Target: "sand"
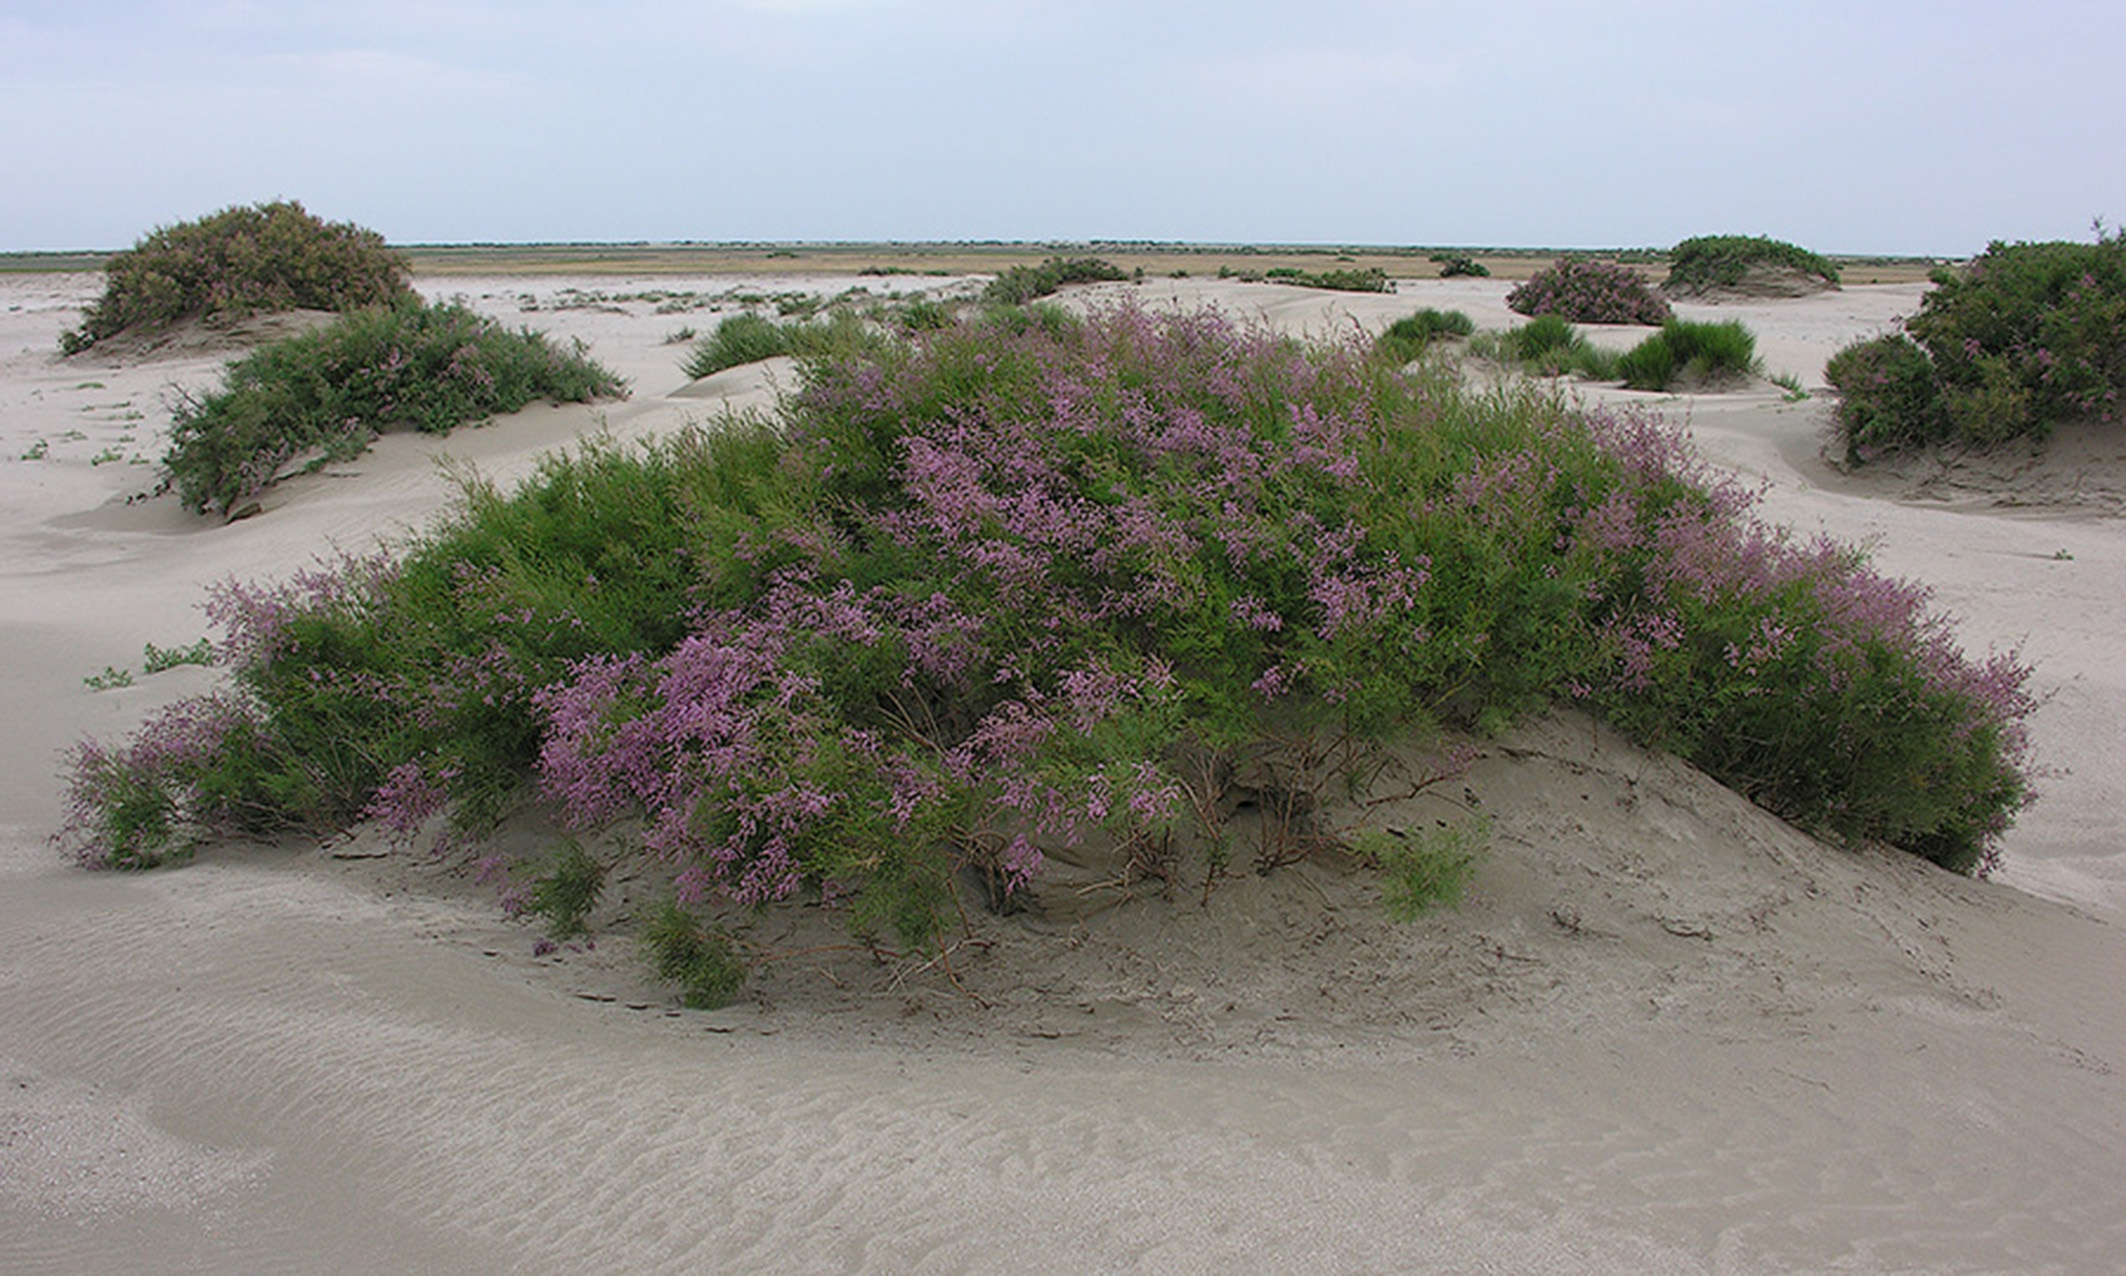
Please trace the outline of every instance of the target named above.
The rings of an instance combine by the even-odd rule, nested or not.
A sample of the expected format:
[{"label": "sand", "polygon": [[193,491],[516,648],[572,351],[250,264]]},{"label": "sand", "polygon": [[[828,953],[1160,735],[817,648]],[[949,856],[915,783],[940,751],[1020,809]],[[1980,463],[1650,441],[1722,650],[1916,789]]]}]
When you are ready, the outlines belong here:
[{"label": "sand", "polygon": [[[679,1012],[613,934],[542,957],[479,887],[374,838],[214,851],[173,872],[86,875],[53,852],[59,751],[81,735],[118,736],[155,706],[212,685],[212,673],[185,667],[99,693],[83,677],[203,635],[201,589],[224,575],[267,576],[419,526],[450,497],[441,455],[507,480],[588,430],[641,436],[772,397],[790,372],[773,364],[686,384],[669,333],[716,318],[633,294],[729,291],[730,279],[447,279],[433,284],[511,322],[580,337],[635,384],[627,402],[535,411],[442,440],[389,437],[370,456],[273,490],[261,516],[223,527],[147,498],[173,387],[207,386],[226,351],[181,348],[59,361],[54,342],[101,281],[88,275],[0,278],[0,762],[0,1270],[972,1272],[2089,1272],[2126,1264],[2126,931],[2126,668],[2126,530],[2111,502],[2122,464],[2099,438],[1983,473],[1841,475],[1818,457],[1824,401],[1787,403],[1773,386],[1693,399],[1601,392],[1686,418],[1708,456],[1764,484],[1767,509],[1802,529],[1871,540],[1884,567],[1931,583],[1974,649],[2018,644],[2037,667],[2044,800],[2012,832],[2000,881],[1970,882],[1901,856],[1826,848],[1685,768],[1566,714],[1492,742],[1457,800],[1491,813],[1495,845],[1462,909],[1401,926],[1382,919],[1368,880],[1324,863],[1231,882],[1212,899],[1096,896],[1075,916],[982,920],[943,970],[828,949],[772,968],[725,1012]],[[1504,326],[1504,282],[1439,280],[1379,298],[1199,279],[1138,288],[1145,305],[1218,304],[1302,332],[1370,328],[1429,304]],[[1917,307],[1916,284],[1679,310],[1748,323],[1772,369],[1817,386],[1828,354]],[[788,948],[834,944],[833,919],[795,909],[775,923]],[[745,288],[837,290],[858,280],[761,280]]]}]

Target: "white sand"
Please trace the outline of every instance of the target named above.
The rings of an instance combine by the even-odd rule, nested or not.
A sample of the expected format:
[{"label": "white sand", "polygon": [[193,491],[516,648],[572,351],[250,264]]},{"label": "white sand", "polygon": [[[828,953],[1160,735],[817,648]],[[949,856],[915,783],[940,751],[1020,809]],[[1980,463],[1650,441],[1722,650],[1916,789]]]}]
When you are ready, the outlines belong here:
[{"label": "white sand", "polygon": [[[722,394],[767,401],[759,368],[685,387],[665,334],[714,315],[552,308],[561,291],[727,291],[730,281],[450,280],[442,286],[509,320],[581,336],[636,384],[627,403],[538,411],[442,441],[392,437],[365,459],[274,490],[263,516],[223,528],[129,496],[151,485],[169,386],[209,383],[218,355],[59,362],[51,351],[98,278],[0,277],[0,880],[0,1271],[811,1271],[2086,1272],[2126,1265],[2126,934],[2124,524],[2103,512],[2122,469],[2102,453],[1999,477],[2018,509],[1922,474],[1856,483],[1814,462],[1822,400],[1787,406],[1773,390],[1673,402],[1712,457],[1762,479],[1779,518],[1877,542],[1881,564],[1932,583],[1974,647],[2021,642],[2051,700],[2036,718],[2046,796],[2013,833],[2003,882],[1971,883],[1910,860],[1825,849],[1688,771],[1571,717],[1531,725],[1489,752],[1469,786],[1496,822],[1495,849],[1462,911],[1402,927],[1381,920],[1364,882],[1313,865],[1223,887],[1210,910],[1147,899],[1072,922],[985,921],[954,967],[981,1007],[938,974],[829,952],[767,972],[741,1007],[679,1014],[614,939],[542,959],[479,891],[413,858],[374,858],[370,837],[328,848],[235,848],[150,876],[85,875],[55,856],[58,751],[85,733],[117,737],[152,707],[211,684],[191,668],[92,693],[82,677],[202,635],[201,588],[224,575],[282,575],[335,545],[358,549],[428,517],[449,494],[431,459],[447,452],[505,479],[602,419],[623,436],[706,416]],[[1376,299],[1202,280],[1146,285],[1146,304],[1215,302],[1315,333],[1444,305],[1502,327],[1504,284],[1451,280]],[[1825,356],[1918,304],[1912,286],[1708,308],[1758,331],[1768,367],[1819,385]],[[832,928],[793,914],[792,943]]]}]

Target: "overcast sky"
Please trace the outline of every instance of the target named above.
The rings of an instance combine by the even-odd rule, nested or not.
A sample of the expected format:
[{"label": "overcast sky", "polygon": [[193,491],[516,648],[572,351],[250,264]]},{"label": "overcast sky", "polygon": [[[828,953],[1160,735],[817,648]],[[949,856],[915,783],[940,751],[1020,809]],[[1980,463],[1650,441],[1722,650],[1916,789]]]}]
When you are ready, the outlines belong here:
[{"label": "overcast sky", "polygon": [[1107,239],[1553,247],[1666,246],[1695,233],[1765,233],[1826,252],[1970,255],[1993,239],[2087,239],[2092,218],[2126,222],[2126,3],[1614,0],[1603,3],[1383,0],[604,0],[363,0],[184,3],[0,0],[0,249],[121,248],[156,226],[279,196],[400,241]]}]

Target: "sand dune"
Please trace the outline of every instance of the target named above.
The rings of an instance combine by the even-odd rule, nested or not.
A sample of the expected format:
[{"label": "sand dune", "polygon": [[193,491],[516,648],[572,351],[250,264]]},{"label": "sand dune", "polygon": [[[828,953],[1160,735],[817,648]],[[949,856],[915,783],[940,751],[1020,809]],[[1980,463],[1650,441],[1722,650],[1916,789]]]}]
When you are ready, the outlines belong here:
[{"label": "sand dune", "polygon": [[[2126,1264],[2117,1184],[2126,1176],[2126,792],[2126,680],[2116,639],[2126,606],[2126,528],[2085,494],[2118,480],[2104,455],[2001,474],[1982,492],[1839,475],[1815,457],[1822,401],[1786,404],[1775,389],[1687,401],[1607,392],[1687,417],[1708,455],[1764,482],[1770,512],[1802,528],[1873,540],[1884,567],[1931,582],[1975,646],[2021,644],[2050,700],[2035,721],[2046,795],[2012,834],[2002,881],[1969,882],[1905,857],[1825,848],[1687,769],[1566,714],[1489,743],[1460,800],[1491,813],[1495,848],[1462,910],[1399,926],[1381,918],[1368,879],[1319,863],[1222,887],[1209,908],[1144,890],[1061,918],[983,918],[953,960],[956,977],[832,950],[764,972],[739,1007],[682,1014],[612,936],[542,957],[477,887],[374,840],[217,851],[181,869],[134,877],[84,875],[53,853],[59,750],[86,732],[110,737],[212,677],[186,668],[94,693],[82,677],[202,634],[201,589],[224,575],[271,576],[419,525],[450,497],[444,454],[506,481],[586,430],[642,435],[774,396],[775,365],[687,384],[666,336],[683,321],[637,299],[561,308],[568,286],[620,298],[648,287],[617,279],[448,281],[499,318],[583,338],[636,387],[626,403],[535,411],[443,440],[389,437],[369,456],[271,491],[263,516],[221,527],[147,499],[170,385],[206,385],[218,354],[62,363],[51,352],[96,278],[0,279],[0,750],[0,1270],[975,1272],[2085,1272]],[[1144,305],[1217,304],[1319,334],[1437,304],[1502,327],[1504,283],[1442,280],[1382,298],[1183,279],[1143,286]],[[1917,305],[1917,287],[1701,308],[1757,330],[1768,367],[1817,385],[1829,353]],[[793,942],[840,933],[814,909],[779,919]],[[731,281],[657,279],[656,289],[727,290]]]}]

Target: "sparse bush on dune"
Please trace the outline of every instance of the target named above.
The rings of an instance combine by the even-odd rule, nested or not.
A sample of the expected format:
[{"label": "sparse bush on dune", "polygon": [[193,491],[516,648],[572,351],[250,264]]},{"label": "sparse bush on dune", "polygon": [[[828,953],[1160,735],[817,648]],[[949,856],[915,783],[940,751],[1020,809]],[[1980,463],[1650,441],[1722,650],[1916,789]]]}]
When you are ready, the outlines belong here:
[{"label": "sparse bush on dune", "polygon": [[1509,309],[1528,316],[1555,315],[1576,323],[1633,324],[1660,325],[1674,316],[1668,303],[1653,293],[1642,275],[1627,266],[1581,257],[1565,257],[1512,290],[1506,298]]},{"label": "sparse bush on dune", "polygon": [[[1357,344],[1309,345],[1203,313],[1155,317],[1127,308],[1058,323],[973,321],[856,357],[812,361],[778,422],[735,422],[632,450],[602,443],[554,460],[513,496],[475,487],[465,510],[388,562],[353,563],[282,587],[225,586],[214,607],[235,681],[221,736],[174,752],[158,726],[124,747],[82,746],[65,843],[89,862],[144,863],[202,833],[371,817],[403,832],[446,808],[471,836],[516,792],[534,788],[583,830],[625,819],[672,871],[681,902],[654,924],[648,948],[704,1005],[734,994],[741,950],[688,911],[710,900],[743,907],[828,891],[860,934],[934,948],[957,913],[956,878],[975,872],[1007,896],[1042,872],[1044,849],[1091,836],[1211,887],[1236,861],[1222,815],[1241,764],[1321,790],[1373,774],[1374,744],[1451,725],[1490,731],[1555,701],[1583,702],[1805,825],[1847,838],[1889,841],[1963,872],[1976,868],[2022,799],[2023,668],[2010,658],[1969,662],[1919,590],[1876,576],[1848,549],[1791,543],[1753,519],[1747,494],[1705,472],[1678,435],[1651,419],[1580,412],[1526,384],[1474,396],[1441,371],[1403,372]],[[1321,846],[1347,846],[1385,866],[1393,905],[1412,912],[1467,880],[1466,844],[1398,848],[1322,820],[1322,807],[1264,791],[1292,820],[1255,855],[1263,872]]]},{"label": "sparse bush on dune", "polygon": [[732,367],[785,355],[803,358],[853,357],[878,347],[886,338],[849,309],[837,308],[824,318],[781,323],[748,312],[722,320],[714,331],[693,345],[681,367],[687,376],[698,379]]},{"label": "sparse bush on dune", "polygon": [[1462,277],[1487,278],[1491,273],[1487,267],[1467,254],[1442,252],[1429,255],[1429,260],[1440,266],[1439,276],[1443,278]]},{"label": "sparse bush on dune", "polygon": [[1013,266],[999,273],[984,289],[982,299],[987,303],[1003,305],[1021,305],[1056,292],[1063,286],[1081,283],[1121,281],[1130,278],[1129,273],[1102,259],[1052,257],[1037,266]]},{"label": "sparse bush on dune", "polygon": [[1471,344],[1471,352],[1545,376],[1574,375],[1588,380],[1603,381],[1615,379],[1618,356],[1592,345],[1573,325],[1555,314],[1546,314],[1504,332],[1480,334]]},{"label": "sparse bush on dune", "polygon": [[275,202],[247,207],[233,207],[197,220],[158,229],[106,262],[106,289],[85,313],[81,327],[62,336],[62,350],[71,355],[127,330],[161,328],[189,319],[299,309],[343,311],[393,304],[411,296],[408,263],[375,233],[347,223],[324,223],[294,202]]},{"label": "sparse bush on dune", "polygon": [[2055,425],[2074,420],[2118,421],[2126,385],[2126,233],[2099,230],[2093,243],[1995,243],[1966,268],[1938,270],[1918,312],[1903,325],[1909,336],[1882,337],[1846,348],[1827,365],[1827,378],[1842,393],[1834,418],[1850,459],[1859,460],[1876,450],[1941,443],[1988,446],[2022,436],[2042,437]]},{"label": "sparse bush on dune", "polygon": [[1394,286],[1383,268],[1376,267],[1338,269],[1316,272],[1290,267],[1268,269],[1263,277],[1268,281],[1327,290],[1384,293],[1394,292]]},{"label": "sparse bush on dune", "polygon": [[443,434],[459,425],[520,409],[535,400],[580,401],[623,392],[621,381],[578,349],[562,350],[529,329],[513,332],[457,303],[423,305],[416,300],[343,316],[324,328],[263,346],[227,367],[219,390],[180,399],[163,468],[186,509],[227,513],[274,482],[290,463],[308,454],[333,461],[358,455],[384,430],[402,427]]},{"label": "sparse bush on dune", "polygon": [[1682,241],[1671,251],[1669,273],[1662,290],[1673,296],[1696,296],[1711,293],[1752,290],[1788,293],[1839,287],[1839,269],[1825,257],[1790,243],[1759,236],[1700,236]]}]

